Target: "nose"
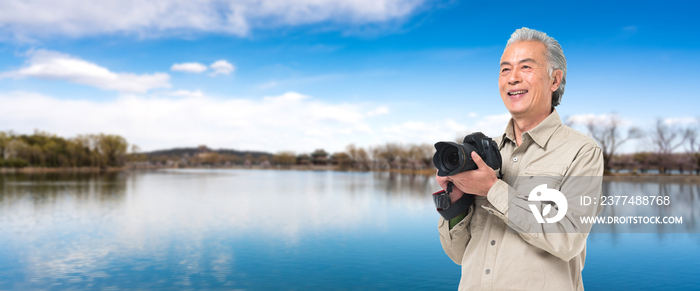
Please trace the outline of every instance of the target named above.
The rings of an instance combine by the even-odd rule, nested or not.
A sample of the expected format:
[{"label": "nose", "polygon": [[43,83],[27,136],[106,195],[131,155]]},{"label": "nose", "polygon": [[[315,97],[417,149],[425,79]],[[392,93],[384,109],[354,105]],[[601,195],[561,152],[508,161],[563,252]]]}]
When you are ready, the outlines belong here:
[{"label": "nose", "polygon": [[508,84],[511,85],[515,85],[521,83],[522,81],[520,77],[519,71],[516,67],[511,73],[508,78]]}]

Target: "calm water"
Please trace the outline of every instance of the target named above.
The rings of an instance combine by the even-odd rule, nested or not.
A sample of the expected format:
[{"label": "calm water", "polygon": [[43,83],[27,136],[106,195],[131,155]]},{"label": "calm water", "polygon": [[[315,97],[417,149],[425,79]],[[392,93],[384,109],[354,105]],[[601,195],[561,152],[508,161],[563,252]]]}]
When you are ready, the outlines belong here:
[{"label": "calm water", "polygon": [[[432,177],[366,173],[224,170],[170,170],[162,171],[93,175],[0,175],[0,290],[359,290],[456,290],[461,270],[442,251],[436,229],[438,216],[428,195],[438,188]],[[629,230],[590,234],[583,282],[587,290],[681,290],[700,289],[700,236],[691,224],[691,234],[681,233],[676,229],[659,233],[621,233]],[[642,195],[668,195],[680,203],[658,209],[659,213],[678,212],[697,217],[700,206],[700,189],[698,185],[614,182],[606,185],[611,193],[638,193]]]}]

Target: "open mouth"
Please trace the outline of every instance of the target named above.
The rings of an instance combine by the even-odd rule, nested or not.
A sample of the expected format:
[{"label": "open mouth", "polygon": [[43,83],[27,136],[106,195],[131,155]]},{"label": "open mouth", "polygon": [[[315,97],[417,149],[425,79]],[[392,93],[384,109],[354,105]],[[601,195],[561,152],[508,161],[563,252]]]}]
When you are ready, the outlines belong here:
[{"label": "open mouth", "polygon": [[525,90],[517,90],[519,91],[514,91],[508,92],[508,95],[512,97],[518,97],[527,93],[529,91]]}]

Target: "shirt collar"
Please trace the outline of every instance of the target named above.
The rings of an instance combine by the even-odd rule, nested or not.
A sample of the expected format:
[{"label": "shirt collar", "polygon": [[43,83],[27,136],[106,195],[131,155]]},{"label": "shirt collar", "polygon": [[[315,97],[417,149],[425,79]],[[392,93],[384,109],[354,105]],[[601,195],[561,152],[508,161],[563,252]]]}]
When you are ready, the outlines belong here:
[{"label": "shirt collar", "polygon": [[[534,128],[524,133],[530,136],[534,142],[540,146],[540,147],[544,147],[547,142],[554,132],[562,123],[558,113],[555,108],[550,115],[541,122]],[[506,138],[515,143],[514,121],[511,117],[505,130],[503,142]],[[503,143],[499,146],[503,147]]]}]

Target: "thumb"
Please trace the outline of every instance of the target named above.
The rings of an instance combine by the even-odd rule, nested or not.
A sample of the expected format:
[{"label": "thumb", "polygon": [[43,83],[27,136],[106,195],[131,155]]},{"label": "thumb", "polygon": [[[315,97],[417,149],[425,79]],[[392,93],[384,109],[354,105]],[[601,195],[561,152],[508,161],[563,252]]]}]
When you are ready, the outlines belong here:
[{"label": "thumb", "polygon": [[477,151],[473,151],[471,154],[471,156],[474,162],[475,162],[479,169],[489,168],[489,167],[483,160],[476,152]]}]

